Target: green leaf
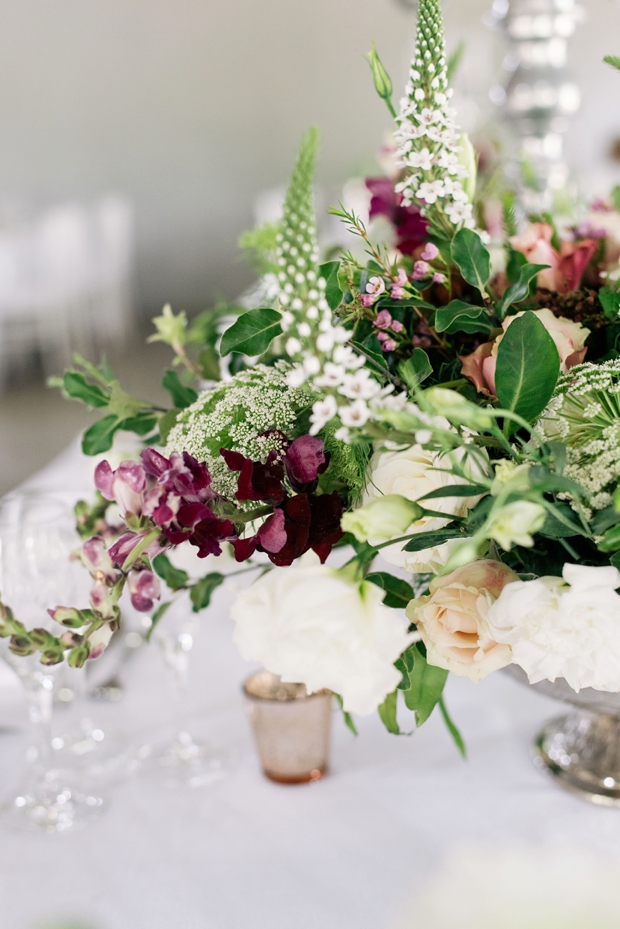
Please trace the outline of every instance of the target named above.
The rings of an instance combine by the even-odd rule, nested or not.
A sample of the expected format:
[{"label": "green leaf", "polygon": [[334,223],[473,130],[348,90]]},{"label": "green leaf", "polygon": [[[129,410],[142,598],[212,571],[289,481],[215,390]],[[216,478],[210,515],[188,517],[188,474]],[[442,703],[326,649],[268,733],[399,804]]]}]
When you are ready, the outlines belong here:
[{"label": "green leaf", "polygon": [[620,212],[620,185],[618,185],[613,188],[612,193],[612,201],[614,208],[616,212]]},{"label": "green leaf", "polygon": [[599,511],[598,511],[591,523],[593,533],[596,535],[603,535],[608,528],[620,522],[620,514],[618,514],[613,506],[611,506]]},{"label": "green leaf", "polygon": [[374,333],[373,333],[361,343],[353,340],[352,345],[358,349],[360,353],[369,358],[381,367],[387,370],[388,366],[381,348],[381,344]]},{"label": "green leaf", "polygon": [[87,455],[93,456],[107,451],[112,447],[114,435],[121,427],[124,423],[115,415],[109,415],[99,420],[95,423],[84,433],[82,441],[82,451]]},{"label": "green leaf", "polygon": [[245,313],[228,329],[223,334],[220,347],[220,353],[223,358],[233,351],[250,356],[258,356],[265,352],[274,338],[282,333],[280,313],[270,308],[259,308]]},{"label": "green leaf", "polygon": [[157,416],[149,412],[143,412],[134,417],[127,419],[122,422],[121,427],[124,430],[133,432],[139,436],[143,436],[147,435],[155,429],[157,425]]},{"label": "green leaf", "polygon": [[478,234],[471,229],[463,228],[456,233],[452,242],[451,251],[452,258],[457,265],[465,281],[478,289],[483,293],[490,276],[490,255]]},{"label": "green leaf", "polygon": [[111,385],[111,395],[109,399],[108,405],[110,412],[115,414],[120,419],[127,419],[135,416],[146,407],[150,407],[151,405],[128,394],[121,388],[119,382],[115,380]]},{"label": "green leaf", "polygon": [[609,55],[604,57],[604,62],[619,70],[620,70],[620,57]]},{"label": "green leaf", "polygon": [[219,381],[221,376],[219,355],[213,346],[208,346],[201,350],[198,356],[198,362],[202,371],[203,377],[207,380]]},{"label": "green leaf", "polygon": [[336,261],[330,261],[319,266],[319,273],[326,281],[325,298],[330,308],[334,310],[338,308],[342,300],[343,293],[338,282],[338,277],[340,266],[340,262]]},{"label": "green leaf", "polygon": [[353,735],[358,736],[358,731],[356,727],[353,719],[350,713],[344,710],[343,699],[341,695],[337,693],[333,692],[333,694],[339,705],[342,712],[345,724],[353,734]]},{"label": "green leaf", "polygon": [[414,592],[410,584],[403,580],[395,577],[386,572],[376,572],[368,575],[366,580],[387,591],[383,601],[384,605],[393,608],[406,608],[409,602],[414,599]]},{"label": "green leaf", "polygon": [[440,710],[445,723],[459,751],[465,760],[467,756],[466,749],[464,741],[458,729],[452,720],[448,712],[443,696],[442,696],[439,701]]},{"label": "green leaf", "polygon": [[408,690],[403,691],[405,702],[408,708],[415,712],[416,724],[419,727],[429,718],[433,710],[441,698],[448,674],[447,671],[428,664],[427,660],[418,645],[414,649],[414,661],[413,670],[409,672],[410,686]]},{"label": "green leaf", "polygon": [[189,387],[184,386],[181,382],[178,373],[173,370],[166,370],[162,383],[163,387],[170,393],[172,401],[175,407],[183,409],[191,405],[197,399],[198,395],[196,391]]},{"label": "green leaf", "polygon": [[176,423],[178,415],[181,411],[177,408],[173,408],[162,415],[159,421],[160,442],[164,446],[167,442],[169,433]]},{"label": "green leaf", "polygon": [[[548,510],[544,525],[539,531],[542,536],[549,538],[570,538],[577,535],[584,535],[584,531],[583,526],[575,521],[573,510],[568,506],[559,504],[555,506],[553,513]],[[562,516],[561,520],[556,513]]]},{"label": "green leaf", "polygon": [[419,533],[405,545],[403,550],[409,552],[415,552],[424,550],[428,548],[436,546],[455,538],[465,539],[465,536],[456,528],[447,528],[438,530]]},{"label": "green leaf", "polygon": [[618,552],[610,556],[610,564],[613,564],[612,565],[620,570],[620,552]]},{"label": "green leaf", "polygon": [[390,733],[398,735],[401,733],[397,720],[397,701],[398,691],[396,690],[387,696],[384,702],[378,708],[379,715],[385,727]]},{"label": "green leaf", "polygon": [[66,371],[64,374],[62,383],[65,391],[71,398],[81,400],[89,406],[94,407],[104,407],[108,405],[109,397],[101,388],[96,385],[89,384],[84,376],[78,372]]},{"label": "green leaf", "polygon": [[168,601],[161,604],[152,616],[151,619],[151,624],[145,637],[146,641],[149,642],[156,627],[159,622],[163,617],[174,601]]},{"label": "green leaf", "polygon": [[620,550],[620,525],[615,525],[608,529],[605,533],[602,539],[598,545],[599,550],[606,553],[612,553]]},{"label": "green leaf", "polygon": [[518,303],[525,299],[529,294],[531,281],[536,278],[539,272],[550,266],[525,263],[519,270],[519,275],[517,280],[506,289],[498,305],[498,313],[502,319],[510,306]]},{"label": "green leaf", "polygon": [[188,573],[180,569],[176,568],[165,554],[158,554],[152,561],[153,568],[159,577],[161,577],[172,591],[176,591],[186,586],[189,579]]},{"label": "green leaf", "polygon": [[210,605],[211,597],[215,589],[221,585],[225,579],[224,575],[217,573],[210,573],[201,579],[190,588],[190,598],[193,605],[193,612],[197,613],[201,610],[206,608]]},{"label": "green leaf", "polygon": [[560,361],[556,345],[544,326],[533,312],[526,312],[510,324],[499,345],[495,380],[497,396],[502,408],[515,412],[529,422],[533,422],[546,406],[551,398],[559,375]]},{"label": "green leaf", "polygon": [[613,322],[618,322],[620,313],[620,292],[612,290],[606,287],[599,289],[599,297],[605,316]]},{"label": "green leaf", "polygon": [[519,279],[521,269],[527,262],[527,258],[523,253],[511,248],[509,251],[506,269],[506,274],[510,284],[516,283]]},{"label": "green leaf", "polygon": [[426,352],[420,348],[414,348],[411,357],[405,361],[399,363],[397,367],[398,374],[410,390],[413,390],[429,376],[432,372],[432,366]]},{"label": "green leaf", "polygon": [[482,485],[475,484],[471,485],[463,484],[459,484],[448,487],[439,488],[430,492],[415,502],[419,502],[427,500],[448,497],[460,497],[479,496],[489,493],[489,488]]},{"label": "green leaf", "polygon": [[459,300],[453,300],[450,304],[437,310],[435,320],[435,327],[438,332],[444,332],[451,334],[460,331],[471,333],[482,332],[489,332],[495,328],[484,308],[466,303]]}]

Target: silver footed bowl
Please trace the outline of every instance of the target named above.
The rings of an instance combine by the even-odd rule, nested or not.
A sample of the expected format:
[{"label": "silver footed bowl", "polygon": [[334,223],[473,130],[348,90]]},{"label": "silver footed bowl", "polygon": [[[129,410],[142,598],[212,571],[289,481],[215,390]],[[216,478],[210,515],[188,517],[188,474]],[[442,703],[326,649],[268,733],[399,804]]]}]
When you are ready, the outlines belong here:
[{"label": "silver footed bowl", "polygon": [[620,693],[609,693],[586,688],[577,693],[562,678],[553,683],[546,681],[531,685],[524,671],[516,665],[509,665],[503,672],[523,684],[543,694],[571,705],[575,709],[547,723],[535,738],[533,748],[535,765],[550,774],[560,785],[597,805],[620,807]]}]

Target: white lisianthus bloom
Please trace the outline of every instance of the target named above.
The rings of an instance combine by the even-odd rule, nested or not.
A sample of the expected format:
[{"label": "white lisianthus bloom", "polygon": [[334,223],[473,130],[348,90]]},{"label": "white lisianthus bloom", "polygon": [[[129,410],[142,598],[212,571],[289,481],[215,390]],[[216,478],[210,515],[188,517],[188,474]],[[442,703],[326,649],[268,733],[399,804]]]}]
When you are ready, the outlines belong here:
[{"label": "white lisianthus bloom", "polygon": [[487,621],[493,639],[512,646],[513,662],[525,671],[531,683],[563,677],[576,692],[585,687],[611,692],[620,692],[620,596],[615,592],[620,585],[620,572],[612,566],[598,567],[564,564],[563,578],[545,577],[530,581],[516,581],[507,585],[489,611]]},{"label": "white lisianthus bloom", "polygon": [[[391,450],[375,453],[370,463],[367,485],[362,502],[366,505],[387,495],[399,495],[411,501],[416,501],[435,489],[465,483],[461,478],[450,472],[451,466],[450,458],[416,444],[404,450]],[[417,573],[439,573],[447,561],[456,543],[449,542],[417,552],[404,552],[405,543],[399,543],[382,549],[380,555],[389,563]],[[454,516],[464,516],[478,501],[480,497],[442,497],[428,502],[428,507],[438,512],[447,513],[446,518],[436,517],[423,517],[412,522],[401,535],[407,535],[441,529],[448,525]],[[462,458],[460,450],[457,455]]]},{"label": "white lisianthus bloom", "polygon": [[501,507],[493,514],[488,531],[488,537],[495,540],[508,552],[514,544],[530,548],[534,543],[533,534],[543,527],[546,517],[546,510],[539,504],[524,500],[519,500]]},{"label": "white lisianthus bloom", "polygon": [[311,693],[327,687],[341,695],[345,710],[364,715],[372,713],[397,686],[403,677],[393,664],[412,641],[405,622],[397,612],[383,605],[384,591],[371,583],[355,584],[338,572],[305,556],[304,563],[297,567],[274,569],[239,594],[230,612],[235,622],[234,640],[246,660],[261,661],[270,672],[280,675],[284,682],[304,683]]}]

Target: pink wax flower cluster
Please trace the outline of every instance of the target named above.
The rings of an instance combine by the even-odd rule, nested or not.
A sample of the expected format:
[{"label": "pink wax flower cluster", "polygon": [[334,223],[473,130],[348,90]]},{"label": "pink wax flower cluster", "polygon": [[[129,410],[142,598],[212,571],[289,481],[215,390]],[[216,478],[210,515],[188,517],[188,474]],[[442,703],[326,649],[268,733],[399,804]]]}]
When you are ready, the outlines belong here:
[{"label": "pink wax flower cluster", "polygon": [[398,320],[393,318],[389,310],[384,308],[377,313],[377,318],[373,321],[373,326],[378,329],[377,338],[381,342],[383,351],[394,351],[397,346],[397,342],[389,332],[399,334],[404,331],[404,324]]},{"label": "pink wax flower cluster", "polygon": [[437,260],[440,254],[438,247],[433,243],[429,242],[425,246],[418,260],[414,264],[413,275],[413,280],[423,280],[431,276],[431,283],[445,283],[445,275],[441,272],[434,269],[431,263]]}]

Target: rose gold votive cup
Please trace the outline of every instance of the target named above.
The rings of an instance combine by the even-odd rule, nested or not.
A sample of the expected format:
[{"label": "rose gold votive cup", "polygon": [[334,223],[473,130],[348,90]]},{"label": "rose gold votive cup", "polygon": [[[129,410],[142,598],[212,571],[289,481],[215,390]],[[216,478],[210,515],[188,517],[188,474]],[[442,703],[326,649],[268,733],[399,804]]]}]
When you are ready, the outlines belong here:
[{"label": "rose gold votive cup", "polygon": [[246,680],[243,687],[248,714],[252,722],[255,741],[264,774],[271,780],[283,784],[300,784],[317,780],[325,776],[328,770],[331,724],[331,691],[325,690],[309,695],[304,684],[283,683],[279,677],[263,669]]}]

